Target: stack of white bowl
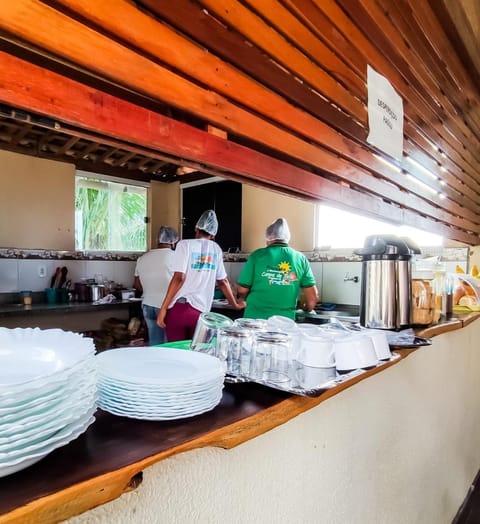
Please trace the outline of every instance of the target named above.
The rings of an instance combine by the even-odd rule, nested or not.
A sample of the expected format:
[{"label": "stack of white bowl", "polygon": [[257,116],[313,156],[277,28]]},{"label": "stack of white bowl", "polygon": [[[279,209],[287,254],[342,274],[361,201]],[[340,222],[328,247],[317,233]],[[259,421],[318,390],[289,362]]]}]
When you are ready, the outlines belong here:
[{"label": "stack of white bowl", "polygon": [[97,397],[95,348],[92,340],[71,332],[66,332],[59,329],[41,330],[37,328],[15,329],[0,328],[0,477],[19,471],[37,462],[55,449],[64,445],[78,437],[94,422]]},{"label": "stack of white bowl", "polygon": [[203,413],[214,408],[222,399],[225,365],[217,358],[202,352],[165,348],[139,347],[135,348],[122,348],[105,351],[97,356],[99,367],[99,406],[110,413],[131,418],[150,420],[171,420],[189,417]]}]

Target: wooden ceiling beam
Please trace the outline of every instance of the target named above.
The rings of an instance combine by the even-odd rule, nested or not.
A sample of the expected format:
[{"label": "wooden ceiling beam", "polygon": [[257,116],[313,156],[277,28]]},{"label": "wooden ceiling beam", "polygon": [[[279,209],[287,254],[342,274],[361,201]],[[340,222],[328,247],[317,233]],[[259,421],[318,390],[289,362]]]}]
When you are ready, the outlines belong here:
[{"label": "wooden ceiling beam", "polygon": [[[99,157],[97,161],[97,162],[102,163],[108,163],[107,160],[119,150],[116,148],[107,148],[105,152],[101,155]],[[100,147],[100,144],[97,145]]]},{"label": "wooden ceiling beam", "polygon": [[31,130],[33,125],[27,124],[23,126],[16,132],[16,133],[11,136],[10,145],[15,145],[19,143]]},{"label": "wooden ceiling beam", "polygon": [[[398,29],[379,7],[376,0],[358,0],[354,5],[350,5],[349,15],[363,26],[364,30],[384,55],[397,69],[419,95],[423,104],[429,106],[431,111],[439,116],[447,128],[464,143],[470,143],[475,148],[478,143],[478,139],[472,130],[459,118],[456,110],[450,99],[459,96],[458,89],[445,81],[441,84],[433,75],[434,71],[428,68],[424,58],[416,53],[416,49],[412,49],[406,42],[411,40],[405,40]],[[442,38],[444,34],[436,33],[435,39]],[[345,6],[345,0],[338,1]],[[461,139],[462,135],[465,140]]]},{"label": "wooden ceiling beam", "polygon": [[326,100],[297,80],[293,75],[279,67],[264,53],[256,47],[246,42],[244,37],[221,24],[192,0],[175,0],[175,10],[166,2],[159,2],[155,0],[140,0],[138,3],[196,42],[202,47],[221,58],[228,64],[232,64],[237,70],[241,71],[295,105],[321,119],[333,128],[339,130],[349,136],[362,141],[365,137],[365,130],[359,124],[348,115],[338,110]]},{"label": "wooden ceiling beam", "polygon": [[[316,33],[319,38],[323,38],[343,56],[349,57],[351,68],[357,68],[359,75],[366,67],[367,63],[364,56],[353,45],[353,41],[348,41],[342,33],[334,27],[332,23],[315,5],[312,0],[283,0],[288,7],[307,26]],[[419,126],[424,124],[417,118],[413,122],[407,113],[404,123],[405,134],[418,149],[417,153],[413,155],[411,143],[407,152],[418,158],[420,163],[427,169],[431,168],[432,163],[439,163],[437,148],[433,149],[424,141],[423,136],[419,134]],[[458,191],[457,177],[463,177],[468,187],[463,191],[474,203],[479,201],[478,195],[480,191],[480,184],[471,177],[472,172],[465,177],[465,171],[450,159],[441,157],[441,162],[448,170],[444,177],[444,181]],[[412,36],[410,33],[408,41],[415,50],[422,49],[421,54],[423,58],[428,56],[427,51],[415,44],[419,41],[419,36],[424,34],[418,27]],[[389,0],[376,0],[385,3],[385,9],[389,8],[388,15],[397,4]],[[459,163],[464,161],[454,152],[453,157]],[[402,20],[395,17],[395,22],[402,28]],[[437,62],[429,61],[428,65],[431,70]],[[361,137],[350,134],[355,140]],[[471,205],[467,201],[466,206],[472,209]],[[410,62],[420,61],[419,57]],[[440,84],[447,84],[440,80]],[[450,156],[453,152],[449,151]]]},{"label": "wooden ceiling beam", "polygon": [[97,149],[98,149],[99,145],[99,144],[95,142],[91,142],[91,143],[87,145],[84,149],[80,150],[76,155],[77,158],[81,159],[88,160],[89,155]]},{"label": "wooden ceiling beam", "polygon": [[[120,139],[132,144],[139,144],[152,150],[172,154],[179,158],[203,164],[218,174],[244,176],[254,182],[258,180],[283,190],[291,191],[304,198],[331,201],[343,206],[348,205],[372,214],[377,198],[371,197],[358,200],[358,191],[348,190],[336,183],[302,169],[257,152],[139,107],[60,76],[6,54],[0,52],[0,102],[54,118],[80,128]],[[443,225],[437,221],[438,217],[426,218],[424,223],[430,225],[432,230],[448,230],[450,238],[472,244],[478,243],[478,232],[465,221],[442,212],[437,215],[444,218]],[[418,209],[396,211],[401,206],[391,206],[391,212],[381,216],[397,217],[407,223],[418,221]],[[457,229],[449,228],[449,224],[457,225]],[[369,201],[362,209],[360,203]]]},{"label": "wooden ceiling beam", "polygon": [[[364,58],[362,62],[358,63],[350,60],[349,65],[360,72],[369,64],[381,74],[386,76],[403,99],[405,118],[410,119],[415,126],[419,126],[423,133],[440,149],[450,156],[471,175],[475,178],[477,171],[476,166],[478,162],[471,152],[465,149],[463,144],[445,128],[436,115],[426,110],[419,96],[396,69],[394,64],[390,63],[379,49],[374,46],[363,32],[339,5],[335,0],[313,0],[315,4],[328,18],[336,29],[343,34],[348,36],[350,42],[355,45]],[[423,6],[424,2],[417,3]]]},{"label": "wooden ceiling beam", "polygon": [[122,167],[127,166],[128,162],[134,157],[135,157],[137,153],[133,152],[128,152],[115,161],[113,165],[116,166]]},{"label": "wooden ceiling beam", "polygon": [[62,146],[56,151],[55,155],[60,156],[62,156],[68,152],[80,139],[79,137],[69,137],[71,138],[67,139],[63,146]]},{"label": "wooden ceiling beam", "polygon": [[[0,6],[0,15],[8,13],[13,16],[19,35],[51,48],[58,47],[60,38],[64,45],[60,46],[70,59],[78,60],[84,65],[90,65],[99,71],[112,70],[111,64],[122,64],[116,72],[118,81],[132,82],[132,86],[144,90],[150,90],[152,95],[162,97],[174,96],[178,103],[187,104],[190,109],[196,103],[198,114],[234,131],[320,169],[328,171],[360,186],[373,193],[384,194],[390,199],[413,209],[423,208],[425,213],[446,220],[443,211],[439,211],[445,204],[424,188],[403,177],[391,172],[368,151],[354,143],[350,143],[317,120],[310,122],[309,141],[303,140],[216,96],[212,97],[218,101],[212,106],[211,94],[183,79],[126,49],[57,12],[46,7],[41,12],[39,5],[28,0],[18,0],[13,10]],[[37,10],[37,16],[48,17],[64,30],[56,33],[57,40],[53,43],[50,38],[50,32],[45,33],[37,26],[33,32],[21,17],[22,10],[27,8]],[[81,16],[92,17],[95,22],[107,23],[111,17],[102,11],[91,9],[92,4],[83,0],[58,0],[62,4],[82,9]],[[477,228],[478,215],[467,208],[461,208],[452,200],[448,206],[459,216],[453,219],[460,227]],[[121,18],[131,20],[127,27],[136,27],[139,33],[135,40],[138,44],[148,31],[144,24],[150,23],[144,18],[135,26],[134,12],[128,11]],[[63,36],[73,32],[82,39],[83,49],[69,49],[67,40],[63,41]],[[335,155],[312,144],[311,141],[320,136],[335,151]],[[131,5],[115,1],[117,15],[120,8],[128,9]],[[338,156],[338,152],[362,167],[356,167]],[[133,76],[126,69],[128,66],[144,73]],[[375,175],[382,175],[386,183],[371,176],[370,169],[375,169]],[[396,189],[391,180],[399,187],[408,190],[408,196]],[[299,114],[290,121],[296,122],[303,116]],[[103,53],[96,53],[96,49],[103,46]],[[223,108],[219,113],[217,105]],[[161,77],[163,82],[155,81]],[[162,90],[167,85],[167,91]]]}]

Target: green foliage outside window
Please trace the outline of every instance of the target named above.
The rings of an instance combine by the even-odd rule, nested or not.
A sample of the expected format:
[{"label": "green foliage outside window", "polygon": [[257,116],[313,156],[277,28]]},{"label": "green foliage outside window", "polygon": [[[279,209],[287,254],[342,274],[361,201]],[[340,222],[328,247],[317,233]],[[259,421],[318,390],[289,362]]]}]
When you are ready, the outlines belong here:
[{"label": "green foliage outside window", "polygon": [[76,249],[85,250],[146,251],[146,226],[145,221],[147,202],[147,192],[146,188],[128,185],[102,180],[77,176],[76,181],[75,208],[75,229]]}]

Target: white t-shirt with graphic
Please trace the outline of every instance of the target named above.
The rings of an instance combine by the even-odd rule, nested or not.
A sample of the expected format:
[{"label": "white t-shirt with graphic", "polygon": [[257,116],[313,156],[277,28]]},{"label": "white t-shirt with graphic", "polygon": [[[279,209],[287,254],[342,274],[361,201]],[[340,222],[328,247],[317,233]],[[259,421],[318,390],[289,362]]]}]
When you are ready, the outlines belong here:
[{"label": "white t-shirt with graphic", "polygon": [[143,295],[142,300],[143,304],[155,307],[160,308],[164,298],[170,281],[173,274],[169,267],[172,256],[174,252],[169,248],[161,248],[151,250],[140,257],[137,262],[134,275],[140,278],[143,289]]},{"label": "white t-shirt with graphic", "polygon": [[184,297],[190,305],[201,312],[205,312],[210,310],[214,294],[216,281],[227,277],[223,261],[223,254],[219,245],[211,240],[202,238],[198,239],[181,240],[174,251],[170,267],[173,272],[180,272],[185,274],[184,283],[171,302],[169,308],[173,306],[178,298]]}]

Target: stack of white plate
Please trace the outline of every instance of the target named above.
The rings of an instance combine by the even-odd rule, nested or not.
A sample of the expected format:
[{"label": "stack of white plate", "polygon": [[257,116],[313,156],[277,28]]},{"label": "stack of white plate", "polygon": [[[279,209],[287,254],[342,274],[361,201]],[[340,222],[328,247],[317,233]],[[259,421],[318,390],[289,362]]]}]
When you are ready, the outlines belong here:
[{"label": "stack of white plate", "polygon": [[17,329],[0,328],[0,477],[19,471],[38,461],[55,449],[64,445],[78,437],[95,419],[93,415],[96,409],[97,393],[97,381],[95,351],[93,341],[78,334],[57,329],[41,330],[37,328]]},{"label": "stack of white plate", "polygon": [[150,420],[172,420],[194,416],[213,409],[221,400],[224,378],[224,365],[215,357],[202,353],[185,350],[165,348],[138,347],[115,349],[103,352],[97,356],[99,372],[99,406],[110,413],[131,418]]}]

